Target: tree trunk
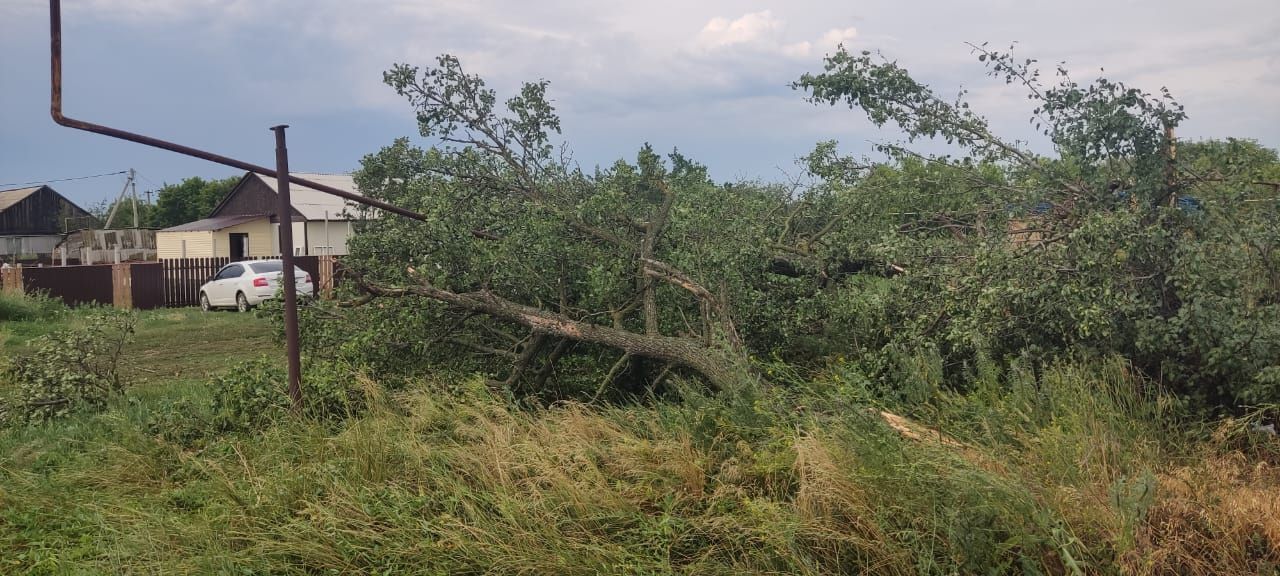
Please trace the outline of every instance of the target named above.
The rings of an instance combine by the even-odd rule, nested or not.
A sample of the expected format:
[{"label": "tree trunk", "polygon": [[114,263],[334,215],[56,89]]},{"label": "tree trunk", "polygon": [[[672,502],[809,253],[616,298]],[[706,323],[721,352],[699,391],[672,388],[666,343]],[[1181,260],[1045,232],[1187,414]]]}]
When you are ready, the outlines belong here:
[{"label": "tree trunk", "polygon": [[658,335],[639,334],[611,327],[576,320],[545,310],[512,302],[487,291],[455,293],[429,285],[396,288],[367,284],[366,289],[380,296],[418,295],[430,298],[460,309],[478,312],[523,325],[538,333],[570,340],[605,345],[635,356],[650,358],[687,367],[703,375],[714,389],[731,388],[749,376],[745,360],[718,348],[705,346],[695,340]]}]

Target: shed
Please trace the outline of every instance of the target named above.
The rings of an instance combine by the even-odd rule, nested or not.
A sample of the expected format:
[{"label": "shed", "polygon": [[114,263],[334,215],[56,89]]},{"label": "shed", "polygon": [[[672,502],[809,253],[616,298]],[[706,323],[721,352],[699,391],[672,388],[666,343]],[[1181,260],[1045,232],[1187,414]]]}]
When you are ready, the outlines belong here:
[{"label": "shed", "polygon": [[38,186],[0,191],[0,256],[22,259],[49,258],[67,230],[97,225],[96,219],[89,213],[48,186]]},{"label": "shed", "polygon": [[158,231],[156,235],[157,255],[160,259],[225,257],[236,259],[250,257],[267,257],[279,254],[271,237],[273,229],[268,215],[248,215],[211,217]]}]

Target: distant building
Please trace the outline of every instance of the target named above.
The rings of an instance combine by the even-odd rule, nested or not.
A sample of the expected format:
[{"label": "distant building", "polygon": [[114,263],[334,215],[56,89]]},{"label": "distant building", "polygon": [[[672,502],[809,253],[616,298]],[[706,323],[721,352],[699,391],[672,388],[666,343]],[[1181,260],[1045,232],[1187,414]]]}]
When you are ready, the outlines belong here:
[{"label": "distant building", "polygon": [[[162,259],[217,257],[243,258],[276,256],[280,254],[277,181],[254,173],[247,173],[207,218],[158,231],[156,238],[158,256]],[[354,232],[353,225],[359,213],[357,205],[335,196],[308,187],[292,184],[290,188],[292,234],[295,255],[347,255],[347,240]],[[337,175],[294,173],[294,175],[359,195],[351,175]]]},{"label": "distant building", "polygon": [[77,260],[82,264],[106,263],[136,261],[153,261],[157,259],[155,229],[127,228],[125,229],[106,229],[102,230],[90,229],[75,230],[68,232],[55,249],[55,257],[65,257],[72,260]]},{"label": "distant building", "polygon": [[48,186],[43,185],[32,187],[0,191],[0,257],[9,260],[51,260],[56,247],[67,230],[97,226],[97,221],[92,215]]}]

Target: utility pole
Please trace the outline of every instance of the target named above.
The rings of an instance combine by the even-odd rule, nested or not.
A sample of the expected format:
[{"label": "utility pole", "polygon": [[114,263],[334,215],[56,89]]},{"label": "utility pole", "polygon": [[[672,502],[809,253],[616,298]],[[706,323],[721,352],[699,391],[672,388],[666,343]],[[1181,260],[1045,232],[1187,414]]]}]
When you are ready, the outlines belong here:
[{"label": "utility pole", "polygon": [[290,199],[288,157],[285,131],[288,125],[279,125],[270,129],[275,133],[277,190],[278,200],[277,217],[279,224],[279,240],[281,251],[287,360],[288,392],[294,412],[300,412],[302,407],[299,336],[297,313],[297,299],[293,249],[292,224],[292,208]]},{"label": "utility pole", "polygon": [[[121,202],[125,201],[126,194],[134,183],[135,170],[131,168],[128,173],[127,179],[121,191],[112,205],[111,209],[104,224],[104,229],[110,229],[112,222]],[[134,207],[134,227],[137,228],[136,188],[134,188],[134,194],[135,198]]]},{"label": "utility pole", "polygon": [[129,180],[131,188],[133,221],[133,228],[137,229],[140,226],[138,208],[138,201],[136,187],[135,171],[130,167]]}]

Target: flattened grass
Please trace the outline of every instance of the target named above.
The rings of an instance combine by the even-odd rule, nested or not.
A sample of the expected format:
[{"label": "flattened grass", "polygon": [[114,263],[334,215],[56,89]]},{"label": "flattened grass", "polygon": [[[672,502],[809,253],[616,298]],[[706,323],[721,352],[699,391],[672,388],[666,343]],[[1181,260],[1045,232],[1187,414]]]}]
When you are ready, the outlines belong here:
[{"label": "flattened grass", "polygon": [[1058,366],[1036,379],[1008,373],[968,396],[934,393],[906,434],[885,422],[859,393],[826,374],[803,386],[743,390],[713,398],[690,393],[681,404],[617,407],[565,404],[539,409],[516,408],[477,381],[434,383],[392,394],[361,378],[371,410],[338,426],[287,418],[257,432],[217,433],[199,427],[209,419],[210,375],[227,362],[272,348],[269,325],[247,315],[178,311],[145,314],[129,356],[168,365],[164,372],[141,372],[144,382],[101,414],[81,414],[56,423],[0,431],[0,573],[29,574],[970,574],[1093,574],[1274,574],[1280,565],[1280,440],[1251,434],[1247,423],[1221,422],[1215,435],[1179,432],[1165,399],[1117,362]]}]

